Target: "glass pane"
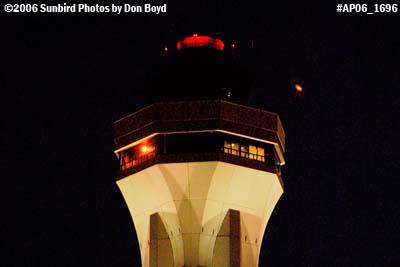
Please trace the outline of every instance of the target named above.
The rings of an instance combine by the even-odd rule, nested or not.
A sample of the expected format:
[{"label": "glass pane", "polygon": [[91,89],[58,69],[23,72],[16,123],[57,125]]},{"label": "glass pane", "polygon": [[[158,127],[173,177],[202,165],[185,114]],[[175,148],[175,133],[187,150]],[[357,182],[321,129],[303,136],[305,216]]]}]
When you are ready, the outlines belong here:
[{"label": "glass pane", "polygon": [[239,153],[239,144],[237,143],[231,143],[232,153],[230,154],[237,155],[238,157]]},{"label": "glass pane", "polygon": [[231,143],[227,141],[224,141],[224,148],[231,148]]},{"label": "glass pane", "polygon": [[231,143],[227,141],[224,141],[224,153],[229,153],[230,155],[231,151]]},{"label": "glass pane", "polygon": [[257,147],[252,145],[250,145],[249,148],[249,154],[250,152],[249,157],[251,159],[256,159],[257,151]]},{"label": "glass pane", "polygon": [[249,150],[248,146],[242,145],[241,144],[240,154],[241,152],[241,157],[243,157],[248,158],[249,156]]},{"label": "glass pane", "polygon": [[257,147],[257,160],[261,161],[265,161],[265,151],[263,147]]}]

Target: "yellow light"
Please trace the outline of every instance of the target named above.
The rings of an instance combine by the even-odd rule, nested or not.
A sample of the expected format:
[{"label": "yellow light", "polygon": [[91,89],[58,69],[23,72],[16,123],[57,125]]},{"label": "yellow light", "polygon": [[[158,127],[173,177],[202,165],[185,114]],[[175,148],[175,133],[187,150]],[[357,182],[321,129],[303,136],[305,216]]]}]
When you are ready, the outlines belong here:
[{"label": "yellow light", "polygon": [[145,153],[149,151],[149,148],[145,145],[143,145],[141,149],[141,151]]},{"label": "yellow light", "polygon": [[297,84],[295,84],[295,87],[296,91],[300,93],[303,92],[303,87],[301,85]]}]

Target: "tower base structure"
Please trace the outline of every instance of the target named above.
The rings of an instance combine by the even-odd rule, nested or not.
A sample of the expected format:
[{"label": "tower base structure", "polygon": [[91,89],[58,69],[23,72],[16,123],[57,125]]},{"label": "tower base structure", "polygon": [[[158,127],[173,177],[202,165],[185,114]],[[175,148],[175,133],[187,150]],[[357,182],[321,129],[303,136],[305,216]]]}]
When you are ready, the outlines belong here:
[{"label": "tower base structure", "polygon": [[279,197],[283,194],[283,189],[276,174],[266,172],[219,161],[203,162],[171,163],[154,165],[118,181],[117,183],[126,201],[134,222],[141,250],[142,266],[220,266],[258,266],[259,255],[262,241],[267,222]]}]

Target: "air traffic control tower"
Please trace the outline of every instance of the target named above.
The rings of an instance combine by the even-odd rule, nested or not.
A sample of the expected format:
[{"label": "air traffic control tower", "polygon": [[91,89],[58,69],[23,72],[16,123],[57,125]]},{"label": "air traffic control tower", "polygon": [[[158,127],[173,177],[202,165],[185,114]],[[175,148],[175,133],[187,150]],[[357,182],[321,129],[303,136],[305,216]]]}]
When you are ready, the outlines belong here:
[{"label": "air traffic control tower", "polygon": [[119,159],[120,167],[117,176],[117,183],[124,197],[133,220],[139,242],[142,266],[180,267],[185,266],[240,266],[245,267],[258,266],[261,245],[268,220],[283,190],[280,168],[284,165],[285,135],[278,114],[246,106],[252,76],[235,64],[231,49],[225,49],[223,41],[205,36],[193,35],[178,43],[176,50],[172,53],[166,49],[166,60],[148,85],[149,105],[115,122],[115,153]]}]

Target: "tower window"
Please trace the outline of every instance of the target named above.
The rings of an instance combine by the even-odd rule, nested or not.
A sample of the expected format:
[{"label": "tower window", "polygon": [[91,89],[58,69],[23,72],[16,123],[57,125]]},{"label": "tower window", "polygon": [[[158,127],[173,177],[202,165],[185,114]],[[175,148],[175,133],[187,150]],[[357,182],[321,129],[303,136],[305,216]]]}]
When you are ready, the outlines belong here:
[{"label": "tower window", "polygon": [[261,161],[265,162],[265,148],[261,146],[251,145],[244,143],[233,142],[228,140],[224,140],[224,146],[223,150],[224,152],[225,153],[246,158],[254,160]]},{"label": "tower window", "polygon": [[239,147],[239,143],[235,142],[226,141],[225,139],[224,144],[224,153],[226,153],[234,155],[239,156],[239,151],[240,153]]},{"label": "tower window", "polygon": [[138,145],[120,152],[120,169],[123,170],[130,168],[147,160],[155,156],[156,151],[156,147],[154,143],[146,141],[141,144]]},{"label": "tower window", "polygon": [[120,166],[120,170],[124,170],[132,168],[156,157],[156,155],[187,155],[215,153],[220,153],[220,152],[234,156],[266,163],[267,164],[274,164],[274,151],[273,146],[253,140],[221,133],[209,132],[199,132],[197,133],[175,133],[158,135],[144,141],[134,146],[119,152]]}]

